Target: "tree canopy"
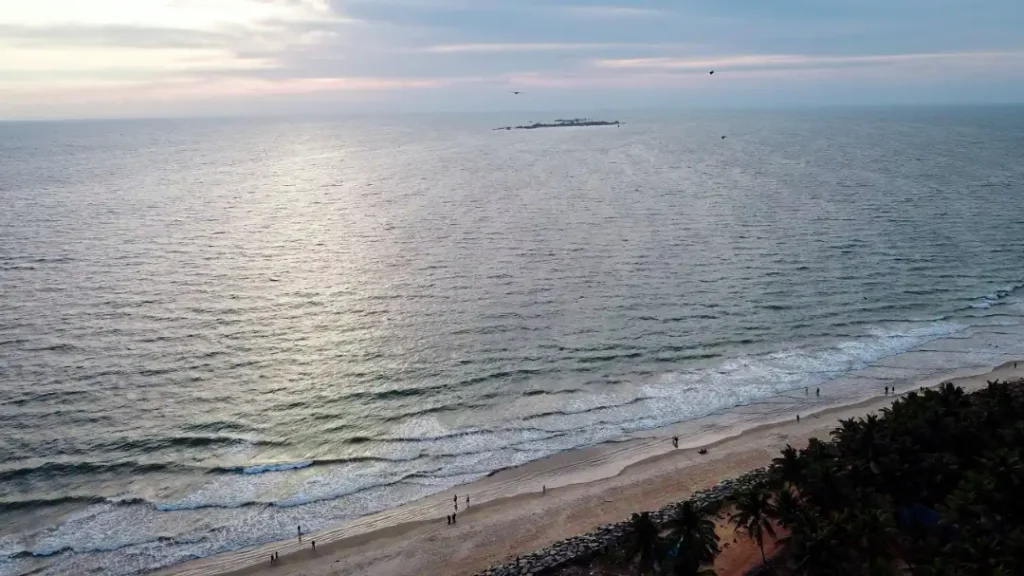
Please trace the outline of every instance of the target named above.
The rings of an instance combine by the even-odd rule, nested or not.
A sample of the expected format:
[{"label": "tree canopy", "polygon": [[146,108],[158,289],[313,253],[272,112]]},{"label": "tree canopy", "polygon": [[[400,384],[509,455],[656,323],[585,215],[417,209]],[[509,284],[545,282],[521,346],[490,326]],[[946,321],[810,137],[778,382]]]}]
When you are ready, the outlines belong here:
[{"label": "tree canopy", "polygon": [[[880,576],[903,574],[918,576],[1006,575],[1024,573],[1024,441],[1024,390],[1020,383],[990,382],[987,388],[970,395],[952,384],[906,394],[879,415],[841,421],[828,442],[812,439],[803,450],[787,446],[775,460],[765,483],[733,494],[731,522],[760,545],[764,562],[764,542],[776,538],[777,525],[786,534],[769,570],[781,575]],[[627,557],[639,573],[694,575],[707,572],[719,550],[710,511],[698,509],[690,501],[677,507],[675,516],[665,527],[657,527],[642,515],[634,515],[634,536]]]}]

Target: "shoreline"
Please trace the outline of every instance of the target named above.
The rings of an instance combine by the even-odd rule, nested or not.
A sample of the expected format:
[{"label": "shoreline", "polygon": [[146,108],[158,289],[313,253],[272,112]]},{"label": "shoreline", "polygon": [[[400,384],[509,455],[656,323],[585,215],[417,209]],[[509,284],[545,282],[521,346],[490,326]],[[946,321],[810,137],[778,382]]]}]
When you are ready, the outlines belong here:
[{"label": "shoreline", "polygon": [[[602,524],[621,520],[634,511],[658,508],[668,501],[681,500],[697,490],[769,463],[787,443],[800,447],[811,437],[826,435],[842,419],[862,416],[888,406],[897,396],[838,393],[841,385],[822,385],[823,398],[797,390],[690,421],[630,434],[625,440],[565,451],[513,468],[499,470],[480,480],[308,535],[300,545],[296,540],[281,541],[186,562],[152,573],[157,575],[208,576],[350,574],[449,574],[466,576]],[[901,392],[951,381],[969,391],[984,387],[988,380],[1024,378],[1024,360],[1017,369],[1012,359],[989,370],[964,370],[902,383]],[[445,526],[443,517],[451,511],[452,494],[459,494],[458,526]],[[672,449],[669,438],[680,435],[680,449]],[[280,554],[280,561],[271,566],[269,558],[274,551]],[[468,509],[462,508],[467,492],[474,504]],[[308,546],[313,539],[319,544],[315,553]],[[696,453],[701,446],[710,450],[706,456]]]}]

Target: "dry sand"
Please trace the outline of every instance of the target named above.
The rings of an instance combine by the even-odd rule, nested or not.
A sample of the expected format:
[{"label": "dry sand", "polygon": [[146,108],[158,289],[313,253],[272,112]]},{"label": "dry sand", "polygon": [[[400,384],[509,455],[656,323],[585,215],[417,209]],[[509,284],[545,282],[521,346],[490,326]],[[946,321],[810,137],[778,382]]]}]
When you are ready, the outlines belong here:
[{"label": "dry sand", "polygon": [[[497,474],[469,485],[350,522],[333,529],[306,536],[301,544],[291,540],[197,560],[158,573],[194,576],[231,575],[315,576],[324,575],[468,575],[605,523],[622,520],[635,511],[656,509],[672,501],[682,500],[695,491],[770,462],[786,444],[802,447],[810,437],[826,438],[840,419],[864,416],[889,405],[895,397],[881,395],[864,398],[844,396],[841,389],[822,386],[820,399],[812,388],[805,393],[802,389],[761,402],[679,425],[638,434],[626,441],[566,452]],[[1024,378],[1024,360],[1017,369],[1012,361],[979,375],[953,374],[901,386],[899,392],[952,380],[969,391],[984,387],[988,380]],[[460,509],[455,527],[446,525],[445,516],[452,511],[452,493],[458,493]],[[680,436],[680,450],[672,449],[670,437]],[[280,561],[272,566],[268,558],[275,551],[280,553]],[[465,509],[464,494],[471,494],[472,508]],[[702,457],[696,450],[704,445],[710,452]],[[316,553],[310,549],[309,540],[317,541]]]}]

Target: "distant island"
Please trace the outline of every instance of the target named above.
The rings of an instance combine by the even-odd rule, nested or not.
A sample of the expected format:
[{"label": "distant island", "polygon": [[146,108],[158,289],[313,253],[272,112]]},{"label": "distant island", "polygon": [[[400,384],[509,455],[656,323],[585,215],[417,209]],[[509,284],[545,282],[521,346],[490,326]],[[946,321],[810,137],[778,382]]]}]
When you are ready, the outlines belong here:
[{"label": "distant island", "polygon": [[622,123],[619,121],[612,121],[594,120],[586,118],[576,118],[572,119],[558,119],[551,123],[545,123],[537,122],[527,125],[511,126],[507,126],[495,128],[492,130],[529,130],[543,128],[572,127],[599,126],[607,126],[614,125],[618,127]]}]

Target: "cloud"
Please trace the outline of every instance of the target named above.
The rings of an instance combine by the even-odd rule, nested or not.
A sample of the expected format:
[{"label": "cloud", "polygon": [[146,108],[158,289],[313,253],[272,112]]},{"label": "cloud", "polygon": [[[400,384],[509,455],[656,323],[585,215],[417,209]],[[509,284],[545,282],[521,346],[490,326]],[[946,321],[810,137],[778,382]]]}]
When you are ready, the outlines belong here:
[{"label": "cloud", "polygon": [[86,46],[98,46],[140,48],[206,48],[214,46],[220,47],[230,40],[230,36],[222,32],[152,26],[144,26],[117,24],[105,24],[32,26],[0,24],[0,37],[6,45],[23,47],[74,48]]},{"label": "cloud", "polygon": [[578,16],[590,18],[614,18],[612,19],[635,17],[642,17],[646,18],[660,16],[667,13],[663,10],[651,8],[620,6],[594,5],[583,5],[581,6],[569,6],[563,8],[568,14]]},{"label": "cloud", "polygon": [[[41,109],[58,100],[72,105],[75,93],[89,95],[90,106],[131,100],[142,110],[151,98],[154,114],[179,108],[164,95],[177,95],[182,110],[259,109],[270,99],[283,111],[291,101],[300,110],[317,94],[324,109],[373,99],[391,104],[461,107],[516,105],[571,107],[593,104],[627,106],[653,101],[689,103],[701,93],[714,102],[740,102],[751,92],[781,93],[794,86],[793,78],[815,79],[799,86],[803,93],[826,94],[828,87],[865,79],[898,94],[931,96],[913,85],[925,77],[944,87],[971,86],[971,93],[1009,99],[1024,91],[1024,47],[1019,32],[1024,23],[1018,0],[987,0],[983,11],[969,0],[780,0],[770,5],[747,0],[684,3],[677,0],[36,0],[0,2],[0,99],[17,96],[21,110]],[[531,87],[529,98],[491,99],[496,84]],[[713,67],[722,71],[710,82],[700,75]],[[981,74],[1001,66],[999,76]]]},{"label": "cloud", "polygon": [[[163,25],[158,21],[131,24],[119,22],[38,23],[0,23],[0,84],[35,79],[43,85],[57,83],[63,79],[92,80],[100,87],[106,80],[125,81],[134,79],[165,80],[196,75],[233,77],[283,68],[289,64],[283,57],[322,44],[340,30],[357,23],[339,14],[321,12],[324,5],[317,0],[173,0],[173,7],[192,13],[177,16],[177,25]],[[133,12],[126,15],[107,15],[110,20],[144,20],[145,11]],[[149,17],[158,18],[164,14],[154,8],[167,6],[147,0],[131,2],[135,9],[148,2],[155,10]],[[249,8],[249,13],[227,14],[230,8]],[[112,0],[99,0],[99,8],[112,9]],[[94,20],[100,20],[101,12],[89,16]],[[44,4],[55,0],[39,0]]]},{"label": "cloud", "polygon": [[601,68],[624,69],[690,71],[707,71],[711,69],[740,70],[778,70],[812,68],[831,68],[935,62],[940,63],[987,63],[999,60],[1024,58],[1024,51],[983,51],[973,52],[855,55],[825,56],[789,54],[752,54],[685,58],[663,57],[641,58],[603,59],[593,61],[594,65]]},{"label": "cloud", "polygon": [[80,47],[72,53],[58,48],[35,47],[23,48],[12,48],[0,46],[0,74],[7,82],[32,80],[44,86],[57,80],[74,78],[103,80],[130,79],[159,79],[174,75],[201,73],[224,75],[246,73],[256,70],[276,67],[277,63],[271,59],[253,58],[241,58],[229,51],[218,49],[194,48],[149,48],[142,50],[126,50],[107,47]]},{"label": "cloud", "polygon": [[324,0],[30,0],[22,2],[0,2],[0,24],[15,24],[31,26],[115,24],[133,26],[164,26],[174,28],[210,30],[226,25],[248,25],[268,20],[293,20],[330,18],[335,14]]},{"label": "cloud", "polygon": [[596,42],[590,43],[583,42],[579,43],[533,42],[535,43],[478,43],[456,44],[444,44],[425,47],[420,50],[429,53],[457,53],[476,52],[480,53],[497,52],[541,52],[564,51],[584,51],[603,50],[621,48],[664,48],[666,44],[628,43],[600,43]]}]

